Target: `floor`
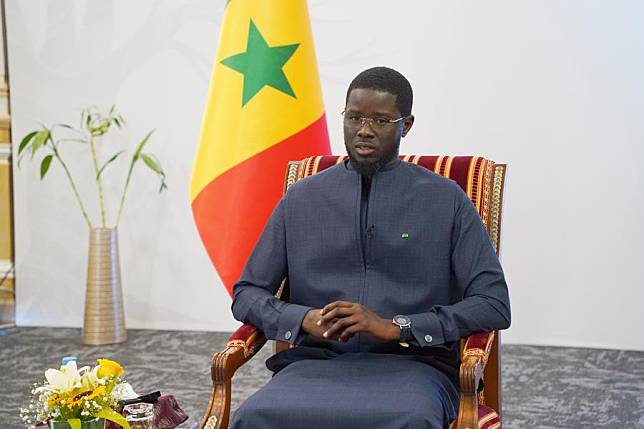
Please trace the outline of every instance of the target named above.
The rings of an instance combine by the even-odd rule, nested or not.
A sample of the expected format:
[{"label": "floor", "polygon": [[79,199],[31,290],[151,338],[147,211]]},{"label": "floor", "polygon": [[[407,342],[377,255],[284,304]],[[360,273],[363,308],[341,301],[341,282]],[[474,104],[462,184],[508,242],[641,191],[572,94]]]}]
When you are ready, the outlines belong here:
[{"label": "floor", "polygon": [[[126,378],[139,393],[157,390],[173,394],[191,418],[181,428],[191,428],[200,420],[209,397],[210,381],[210,358],[213,352],[224,348],[228,333],[128,330],[129,340],[123,344],[96,347],[82,346],[80,329],[58,328],[0,328],[0,429],[22,428],[19,418],[19,410],[28,400],[31,384],[43,378],[44,369],[58,366],[61,356],[76,355],[80,364],[92,364],[97,358],[106,357],[122,363],[126,370]],[[644,352],[505,345],[502,350],[504,427],[512,429],[644,428]],[[269,379],[270,373],[264,368],[264,360],[271,354],[272,348],[268,343],[256,357],[241,369],[234,379],[233,409]]]}]

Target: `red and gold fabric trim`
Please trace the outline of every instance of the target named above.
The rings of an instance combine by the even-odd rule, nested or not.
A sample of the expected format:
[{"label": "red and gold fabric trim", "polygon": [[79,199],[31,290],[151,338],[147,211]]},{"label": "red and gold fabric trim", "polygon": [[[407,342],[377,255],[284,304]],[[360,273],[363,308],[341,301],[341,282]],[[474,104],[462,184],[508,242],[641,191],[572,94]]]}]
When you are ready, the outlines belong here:
[{"label": "red and gold fabric trim", "polygon": [[[500,418],[496,411],[484,405],[478,405],[478,429],[500,429],[501,425]],[[455,420],[449,427],[449,429],[458,429],[458,424]]]}]

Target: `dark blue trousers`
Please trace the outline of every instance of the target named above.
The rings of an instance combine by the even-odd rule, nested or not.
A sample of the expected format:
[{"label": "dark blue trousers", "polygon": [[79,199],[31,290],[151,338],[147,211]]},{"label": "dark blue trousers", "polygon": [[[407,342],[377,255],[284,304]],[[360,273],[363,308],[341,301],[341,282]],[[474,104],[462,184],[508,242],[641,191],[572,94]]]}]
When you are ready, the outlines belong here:
[{"label": "dark blue trousers", "polygon": [[[371,353],[348,353],[337,355],[331,351],[327,357],[297,360],[286,365],[262,388],[248,399],[235,413],[231,425],[232,429],[259,429],[284,428],[323,429],[336,428],[365,429],[410,429],[445,429],[456,418],[459,396],[458,389],[447,376],[427,363],[412,359],[408,356]],[[270,358],[266,365],[271,366]]]}]

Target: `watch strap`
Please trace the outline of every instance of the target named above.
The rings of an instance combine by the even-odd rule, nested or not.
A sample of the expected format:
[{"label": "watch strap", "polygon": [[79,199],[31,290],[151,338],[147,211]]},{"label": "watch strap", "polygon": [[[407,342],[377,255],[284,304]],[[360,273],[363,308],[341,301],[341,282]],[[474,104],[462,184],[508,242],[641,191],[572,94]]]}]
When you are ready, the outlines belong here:
[{"label": "watch strap", "polygon": [[411,328],[409,327],[401,327],[400,332],[400,341],[402,342],[406,342],[412,339],[412,335]]}]

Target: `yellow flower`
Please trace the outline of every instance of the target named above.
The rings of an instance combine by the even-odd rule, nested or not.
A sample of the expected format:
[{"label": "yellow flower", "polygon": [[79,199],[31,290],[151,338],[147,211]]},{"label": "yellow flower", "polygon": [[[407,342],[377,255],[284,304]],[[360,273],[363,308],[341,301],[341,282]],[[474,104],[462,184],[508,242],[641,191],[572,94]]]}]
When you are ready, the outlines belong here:
[{"label": "yellow flower", "polygon": [[118,377],[124,373],[124,368],[118,363],[114,361],[107,359],[98,359],[98,363],[99,367],[97,374],[98,378],[106,378],[112,376]]},{"label": "yellow flower", "polygon": [[50,407],[52,407],[58,403],[61,398],[59,394],[53,393],[49,398],[47,401],[47,405]]},{"label": "yellow flower", "polygon": [[104,386],[99,386],[90,393],[91,394],[87,396],[87,400],[91,400],[100,395],[105,393],[106,391],[106,387]]},{"label": "yellow flower", "polygon": [[87,391],[72,397],[65,405],[67,408],[71,410],[72,408],[82,404],[84,400],[84,397],[88,395],[91,392]]},{"label": "yellow flower", "polygon": [[93,399],[100,395],[104,394],[106,391],[106,386],[100,386],[96,388],[96,389],[80,393],[73,397],[71,401],[67,403],[67,407],[70,409],[78,405],[82,405],[83,401],[88,401]]}]

